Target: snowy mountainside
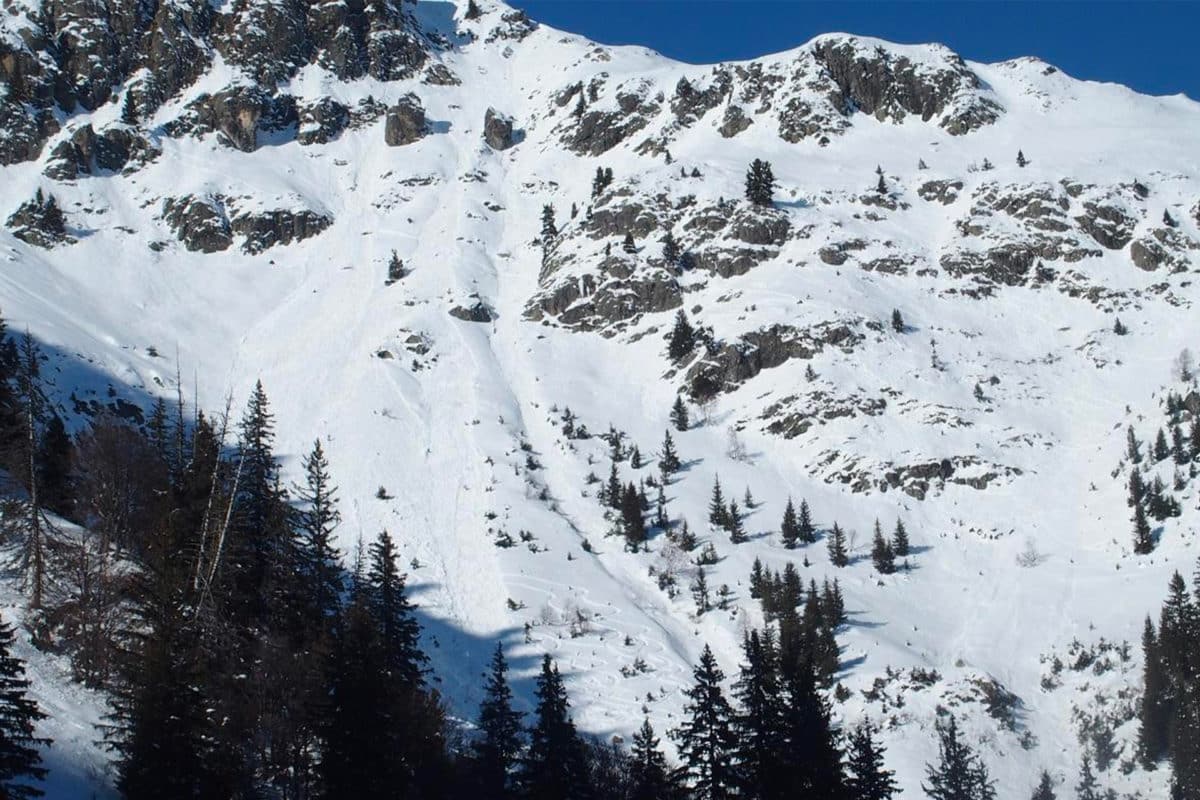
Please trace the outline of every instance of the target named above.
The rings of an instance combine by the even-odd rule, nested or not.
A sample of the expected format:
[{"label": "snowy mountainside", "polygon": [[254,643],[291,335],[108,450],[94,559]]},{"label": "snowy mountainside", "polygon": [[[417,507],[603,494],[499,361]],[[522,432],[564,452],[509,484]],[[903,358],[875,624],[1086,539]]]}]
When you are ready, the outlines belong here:
[{"label": "snowy mountainside", "polygon": [[[7,3],[0,54],[6,197],[0,305],[13,330],[30,329],[50,354],[57,399],[79,427],[95,406],[175,395],[177,371],[205,409],[243,398],[260,377],[273,404],[288,476],[316,436],[323,441],[342,497],[342,550],[386,527],[401,541],[440,686],[457,715],[473,716],[483,664],[497,638],[509,642],[518,668],[549,651],[567,675],[581,729],[627,737],[647,712],[661,731],[676,724],[693,661],[707,641],[734,673],[743,632],[763,619],[746,583],[756,557],[773,569],[795,560],[805,581],[839,578],[852,622],[842,634],[840,720],[878,719],[905,797],[918,797],[938,705],[958,707],[1006,797],[1028,793],[1042,767],[1073,783],[1081,752],[1072,705],[1094,702],[1083,681],[1047,689],[1045,658],[1081,643],[1137,641],[1143,616],[1158,607],[1169,573],[1195,564],[1198,482],[1182,472],[1181,517],[1163,520],[1154,554],[1132,555],[1124,450],[1127,425],[1148,442],[1163,423],[1165,391],[1200,398],[1173,370],[1180,350],[1199,347],[1194,276],[1200,265],[1200,106],[1182,97],[1153,98],[1072,78],[1033,58],[989,65],[966,62],[941,46],[903,46],[837,33],[753,62],[702,67],[678,64],[642,48],[608,47],[538,25],[497,2],[472,21],[453,3],[374,4],[368,21],[326,19],[302,2],[162,2],[132,21],[83,3]],[[692,569],[657,535],[646,554],[622,552],[587,475],[608,476],[608,445],[595,436],[615,425],[649,462],[642,470],[618,464],[623,481],[650,477],[674,399],[682,393],[705,423],[674,434],[685,468],[666,489],[669,510],[717,548],[708,585],[731,587],[733,607],[697,616],[686,586]],[[786,551],[777,531],[787,497],[807,499],[822,530],[837,522],[852,534],[853,564],[835,569],[822,544]],[[900,518],[913,535],[912,570],[880,577],[869,559],[871,525]],[[752,490],[745,545],[705,524],[714,476],[734,499]],[[712,347],[674,365],[664,343],[678,309],[712,332]],[[747,164],[765,158],[779,182],[771,210],[742,200]],[[1121,792],[1162,797],[1165,775],[1112,768],[1101,779]],[[694,263],[680,272],[660,256],[669,229]],[[681,594],[670,599],[649,569],[681,569]],[[1011,716],[987,713],[997,686],[1019,699]],[[1131,759],[1137,721],[1117,720],[1116,738]],[[541,212],[555,207],[558,235],[542,242]],[[384,285],[393,250],[410,274]],[[596,168],[612,168],[613,182],[593,197]],[[565,410],[594,437],[564,435]],[[44,211],[51,195],[66,218],[60,231]],[[59,50],[63,29],[79,40]]]}]

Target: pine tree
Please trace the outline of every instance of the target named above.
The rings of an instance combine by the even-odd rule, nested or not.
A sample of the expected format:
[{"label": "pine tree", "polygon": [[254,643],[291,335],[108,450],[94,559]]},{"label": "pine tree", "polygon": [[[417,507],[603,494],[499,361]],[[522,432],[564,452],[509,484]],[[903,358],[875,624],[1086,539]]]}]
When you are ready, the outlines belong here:
[{"label": "pine tree", "polygon": [[480,706],[478,727],[479,735],[472,747],[479,788],[492,797],[503,798],[512,795],[513,772],[518,762],[522,745],[522,716],[512,708],[513,695],[507,679],[508,666],[504,656],[502,643],[498,642],[491,661],[490,671],[485,686],[485,696]]},{"label": "pine tree", "polygon": [[623,506],[623,496],[624,492],[619,477],[615,460],[611,463],[610,474],[607,484],[606,495],[607,503],[613,510],[620,511]]},{"label": "pine tree", "polygon": [[799,511],[798,532],[798,540],[804,544],[816,543],[816,530],[811,519],[811,513],[806,500],[802,499]]},{"label": "pine tree", "polygon": [[876,570],[882,574],[890,574],[895,572],[895,556],[891,545],[883,535],[879,520],[875,519],[873,538],[872,557]]},{"label": "pine tree", "polygon": [[389,260],[385,285],[389,286],[404,278],[408,274],[400,257],[393,249]]},{"label": "pine tree", "polygon": [[887,195],[888,189],[884,175],[880,172],[875,190],[881,197]]},{"label": "pine tree", "polygon": [[781,643],[781,670],[784,689],[783,722],[785,736],[792,758],[787,770],[793,791],[788,797],[823,798],[841,800],[848,796],[842,763],[843,756],[838,745],[838,734],[832,723],[828,705],[818,690],[816,669],[810,656],[796,651]]},{"label": "pine tree", "polygon": [[1113,329],[1114,335],[1123,336],[1128,334],[1128,329],[1119,318],[1116,318],[1114,324]]},{"label": "pine tree", "polygon": [[558,670],[548,654],[543,659],[541,673],[537,679],[535,693],[537,700],[533,724],[529,731],[529,745],[521,766],[521,781],[525,797],[531,800],[573,800],[587,796],[585,751],[570,715],[569,701]]},{"label": "pine tree", "polygon": [[891,545],[894,552],[897,557],[906,558],[910,553],[910,543],[906,528],[901,520],[897,518],[896,525],[893,532]]},{"label": "pine tree", "polygon": [[45,778],[47,771],[41,764],[39,749],[49,747],[51,740],[35,736],[35,724],[47,716],[40,711],[35,700],[28,696],[29,681],[25,676],[25,664],[11,652],[15,639],[15,632],[11,625],[0,618],[0,797],[18,799],[42,797],[44,793],[36,784]]},{"label": "pine tree", "polygon": [[370,609],[379,627],[379,635],[385,666],[389,674],[405,689],[413,691],[423,688],[427,659],[420,647],[420,626],[414,615],[413,608],[406,595],[405,576],[399,572],[397,563],[398,557],[394,542],[385,529],[368,548],[369,561],[365,587]]},{"label": "pine tree", "polygon": [[1177,465],[1184,465],[1190,462],[1190,454],[1180,425],[1177,423],[1171,426],[1172,438],[1172,457]]},{"label": "pine tree", "polygon": [[711,610],[711,600],[709,592],[705,570],[703,566],[699,566],[695,577],[690,588],[696,608],[697,615],[701,616]]},{"label": "pine tree", "polygon": [[467,20],[474,20],[479,18],[482,16],[482,12],[475,0],[468,0],[468,6],[463,18]]},{"label": "pine tree", "polygon": [[739,708],[734,720],[734,731],[737,744],[735,759],[738,765],[737,780],[740,796],[765,800],[784,797],[790,782],[786,773],[788,751],[782,715],[783,699],[779,683],[774,646],[769,640],[765,642],[756,629],[745,637],[743,644],[744,662],[741,667],[739,677],[733,687]]},{"label": "pine tree", "polygon": [[622,242],[622,249],[624,253],[632,255],[637,253],[637,245],[632,233],[627,231]]},{"label": "pine tree", "polygon": [[1076,787],[1076,796],[1077,800],[1101,800],[1102,795],[1100,791],[1094,774],[1092,770],[1090,756],[1085,754],[1081,764],[1080,779]]},{"label": "pine tree", "polygon": [[[681,309],[677,312],[672,330],[669,337],[668,348],[668,356],[674,362],[678,362],[691,355],[695,347],[696,339],[696,332],[690,323],[685,312]],[[683,401],[677,400],[677,404]]]},{"label": "pine tree", "polygon": [[906,326],[902,315],[899,309],[894,309],[892,313],[891,323],[893,330],[897,333],[904,333],[906,329]]},{"label": "pine tree", "polygon": [[751,204],[762,207],[768,207],[772,205],[775,180],[771,166],[768,162],[756,158],[751,164],[746,176],[745,195]]},{"label": "pine tree", "polygon": [[678,747],[684,773],[689,776],[694,800],[725,800],[734,796],[735,767],[733,757],[737,743],[733,728],[733,711],[723,694],[721,685],[725,678],[710,648],[706,645],[693,672],[693,686],[685,692],[688,698],[684,708],[684,721],[671,735]]},{"label": "pine tree", "polygon": [[668,230],[662,240],[662,257],[669,267],[676,267],[681,259],[682,252],[678,243],[672,231]]},{"label": "pine tree", "polygon": [[727,527],[728,521],[728,509],[725,504],[719,480],[719,476],[715,477],[709,507],[709,522],[716,527],[723,528]]},{"label": "pine tree", "polygon": [[137,125],[139,118],[138,111],[132,91],[126,91],[123,99],[121,111],[121,123],[132,126]]},{"label": "pine tree", "polygon": [[850,800],[889,800],[899,791],[894,779],[894,772],[885,768],[884,756],[885,750],[874,739],[875,731],[869,722],[864,721],[858,725],[850,735],[847,764],[850,775],[847,781]]},{"label": "pine tree", "polygon": [[41,437],[36,458],[38,475],[37,481],[41,505],[62,516],[69,516],[72,508],[72,468],[73,446],[61,417],[55,413],[49,417]]},{"label": "pine tree", "polygon": [[1053,783],[1050,775],[1046,770],[1042,770],[1039,783],[1030,800],[1058,800],[1053,789]]},{"label": "pine tree", "polygon": [[639,448],[635,444],[630,451],[630,469],[637,470],[642,468],[643,464]]},{"label": "pine tree", "polygon": [[678,791],[652,726],[647,718],[632,738],[631,757],[629,768],[630,778],[629,800],[674,800],[678,795]]},{"label": "pine tree", "polygon": [[1134,513],[1134,552],[1143,555],[1151,553],[1154,549],[1155,545],[1151,529],[1142,504],[1137,502]]},{"label": "pine tree", "polygon": [[670,420],[677,431],[684,432],[688,430],[690,421],[687,407],[681,396],[677,396],[670,414]]},{"label": "pine tree", "polygon": [[337,504],[337,489],[332,483],[328,463],[319,440],[315,440],[311,452],[303,460],[301,465],[305,475],[305,485],[295,488],[300,505],[297,514],[297,532],[299,540],[296,546],[300,571],[306,590],[304,599],[308,609],[308,621],[325,620],[331,623],[336,620],[343,590],[341,557],[333,537],[341,519]]},{"label": "pine tree", "polygon": [[679,470],[681,466],[680,460],[676,452],[672,438],[669,429],[664,433],[664,439],[659,460],[659,466],[664,478],[673,474]]},{"label": "pine tree", "polygon": [[736,500],[731,500],[726,519],[726,526],[733,544],[739,544],[744,543],[747,539],[746,532],[743,525],[741,517],[742,516]]},{"label": "pine tree", "polygon": [[789,549],[794,549],[801,540],[800,529],[792,499],[789,497],[786,504],[781,525],[781,537],[785,545]]},{"label": "pine tree", "polygon": [[1164,431],[1161,427],[1157,433],[1153,448],[1153,457],[1155,462],[1160,462],[1170,457],[1171,453]]},{"label": "pine tree", "polygon": [[1164,209],[1163,216],[1162,220],[1164,225],[1170,228],[1173,228],[1177,226],[1176,220],[1170,215],[1169,210]]},{"label": "pine tree", "polygon": [[1021,150],[1019,150],[1017,155],[1016,162],[1019,168],[1024,168],[1029,163]]},{"label": "pine tree", "polygon": [[631,482],[624,489],[621,500],[622,531],[626,541],[627,549],[635,553],[644,547],[646,539],[646,532],[643,514],[643,504],[637,487]]},{"label": "pine tree", "polygon": [[981,759],[960,737],[956,718],[952,715],[945,721],[938,720],[937,729],[939,740],[939,763],[937,768],[930,764],[926,765],[928,785],[922,784],[924,790],[932,800],[995,800],[996,795],[994,786]]},{"label": "pine tree", "polygon": [[846,537],[839,525],[835,522],[828,541],[828,547],[830,560],[835,566],[840,568],[845,567],[849,564],[849,558],[846,543]]},{"label": "pine tree", "polygon": [[1142,457],[1140,444],[1131,425],[1127,430],[1127,445],[1126,450],[1129,461],[1135,464],[1141,463]]},{"label": "pine tree", "polygon": [[555,211],[553,205],[547,204],[543,206],[541,217],[541,236],[544,242],[548,242],[558,236],[558,229],[555,220]]}]

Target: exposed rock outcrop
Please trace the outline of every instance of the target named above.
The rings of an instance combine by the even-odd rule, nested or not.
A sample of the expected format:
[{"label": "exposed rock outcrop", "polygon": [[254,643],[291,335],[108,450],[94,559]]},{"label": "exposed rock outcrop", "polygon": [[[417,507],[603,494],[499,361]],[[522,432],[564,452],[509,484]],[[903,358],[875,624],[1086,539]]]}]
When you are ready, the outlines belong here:
[{"label": "exposed rock outcrop", "polygon": [[500,113],[489,107],[485,113],[483,137],[485,142],[493,149],[501,151],[511,148],[515,143],[514,125],[512,117]]},{"label": "exposed rock outcrop", "polygon": [[420,140],[427,133],[427,123],[424,110],[416,96],[409,94],[388,110],[385,125],[385,142],[390,146],[404,146]]},{"label": "exposed rock outcrop", "polygon": [[233,242],[231,227],[222,202],[215,197],[187,195],[179,198],[166,198],[163,203],[163,219],[188,250],[209,253],[226,250]]},{"label": "exposed rock outcrop", "polygon": [[46,195],[38,188],[34,198],[22,204],[6,221],[6,225],[13,231],[13,235],[29,244],[48,249],[60,244],[69,244],[76,241],[66,233],[64,216],[53,195]]},{"label": "exposed rock outcrop", "polygon": [[87,124],[79,128],[67,139],[59,143],[52,151],[50,161],[44,172],[45,176],[58,180],[73,180],[82,175],[91,175],[106,171],[112,172],[133,171],[157,157],[161,153],[149,141],[134,130],[125,126],[112,127],[97,134],[91,125]]}]

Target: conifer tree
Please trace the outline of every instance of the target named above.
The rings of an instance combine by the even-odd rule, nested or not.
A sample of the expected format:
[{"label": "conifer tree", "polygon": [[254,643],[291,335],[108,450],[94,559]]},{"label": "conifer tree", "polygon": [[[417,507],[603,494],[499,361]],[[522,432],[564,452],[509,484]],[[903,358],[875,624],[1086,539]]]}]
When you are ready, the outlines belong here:
[{"label": "conifer tree", "polygon": [[800,541],[800,528],[793,503],[791,498],[789,497],[786,504],[781,525],[781,537],[785,545],[789,549],[794,549]]},{"label": "conifer tree", "polygon": [[1163,217],[1162,220],[1164,225],[1170,228],[1173,228],[1177,226],[1176,220],[1170,215],[1169,210],[1164,209]]},{"label": "conifer tree", "polygon": [[138,124],[138,112],[132,91],[126,91],[123,99],[121,113],[121,123],[132,126]]},{"label": "conifer tree", "polygon": [[672,231],[668,230],[662,240],[662,257],[669,267],[676,267],[681,259],[682,252],[678,243]]},{"label": "conifer tree", "polygon": [[758,159],[753,159],[746,176],[745,196],[752,205],[763,207],[768,207],[772,205],[775,180],[771,166],[768,162]]},{"label": "conifer tree", "polygon": [[1082,760],[1079,781],[1076,786],[1076,800],[1101,800],[1102,795],[1092,769],[1090,756],[1085,753]]},{"label": "conifer tree", "polygon": [[876,519],[874,524],[872,557],[876,570],[882,574],[890,574],[895,572],[894,553],[891,545],[883,535],[879,521]]},{"label": "conifer tree", "polygon": [[1173,459],[1177,465],[1186,465],[1190,460],[1190,454],[1180,425],[1178,423],[1171,425],[1172,439],[1172,443],[1171,450]]},{"label": "conifer tree", "polygon": [[733,544],[740,544],[748,540],[741,517],[742,516],[736,500],[731,500],[726,519],[726,526]]},{"label": "conifer tree", "polygon": [[629,800],[674,800],[678,795],[678,790],[653,728],[647,717],[632,739],[630,766],[630,783]]},{"label": "conifer tree", "polygon": [[341,519],[337,504],[337,489],[332,483],[328,463],[319,440],[315,440],[311,452],[301,461],[306,483],[296,488],[300,507],[297,513],[298,561],[304,584],[307,588],[304,599],[308,606],[310,625],[313,617],[331,622],[337,617],[343,590],[341,557],[334,540],[334,534]]},{"label": "conifer tree", "polygon": [[399,257],[397,253],[393,250],[389,260],[385,285],[389,286],[397,282],[405,277],[407,273],[403,262]]},{"label": "conifer tree", "polygon": [[798,530],[798,539],[801,543],[810,544],[816,542],[816,529],[812,522],[810,510],[806,500],[802,499],[799,511]]},{"label": "conifer tree", "polygon": [[607,484],[606,497],[608,504],[613,510],[620,511],[623,506],[623,497],[624,493],[622,485],[620,481],[615,460],[611,463],[610,474]]},{"label": "conifer tree", "polygon": [[678,362],[690,355],[694,351],[696,340],[696,332],[690,323],[685,312],[681,309],[677,312],[672,330],[669,337],[668,350],[668,356],[674,362]]},{"label": "conifer tree", "polygon": [[642,501],[637,487],[631,481],[623,491],[621,501],[622,531],[626,541],[626,548],[635,553],[642,549],[646,540],[646,531],[644,522]]},{"label": "conifer tree", "polygon": [[894,779],[894,772],[885,768],[884,756],[885,750],[874,739],[875,731],[867,720],[857,726],[850,735],[847,763],[849,774],[847,782],[849,800],[889,800],[899,791]]},{"label": "conifer tree", "polygon": [[788,773],[793,791],[788,797],[816,797],[840,800],[847,797],[846,780],[842,764],[843,755],[838,745],[838,736],[832,722],[828,705],[818,690],[816,669],[810,657],[781,645],[782,678],[784,689],[783,721],[785,735],[792,758],[788,768]]},{"label": "conifer tree", "polygon": [[548,242],[558,236],[558,230],[555,219],[555,211],[553,205],[547,204],[543,206],[541,217],[541,236],[544,242]]},{"label": "conifer tree", "polygon": [[624,253],[632,255],[637,253],[637,245],[632,233],[627,231],[622,242],[622,249]]},{"label": "conifer tree", "polygon": [[718,476],[715,476],[709,507],[709,521],[712,525],[722,528],[726,527],[728,523],[728,508],[726,507]]},{"label": "conifer tree", "polygon": [[835,522],[828,541],[828,547],[830,560],[835,566],[840,568],[845,567],[849,564],[849,559],[846,542],[846,537],[839,525]]},{"label": "conifer tree", "polygon": [[1128,329],[1119,318],[1116,318],[1114,324],[1113,329],[1114,335],[1123,336],[1128,334]]},{"label": "conifer tree", "polygon": [[1017,155],[1016,162],[1019,168],[1024,168],[1029,163],[1021,150],[1019,150]]},{"label": "conifer tree", "polygon": [[72,507],[72,467],[73,445],[60,416],[53,412],[47,421],[40,441],[36,458],[37,470],[37,483],[41,505],[62,516],[70,516]]},{"label": "conifer tree", "polygon": [[24,663],[11,652],[16,635],[12,626],[0,618],[0,797],[21,800],[43,796],[44,792],[37,784],[46,777],[47,771],[42,765],[39,749],[50,746],[50,740],[35,736],[35,723],[47,717],[40,710],[35,700],[28,696],[29,681],[26,676]]},{"label": "conifer tree", "polygon": [[1142,504],[1136,503],[1134,513],[1134,552],[1143,555],[1151,553],[1154,549],[1154,542],[1151,529]]},{"label": "conifer tree", "polygon": [[899,309],[893,309],[891,323],[893,330],[897,333],[904,333],[906,329],[906,326],[902,315]]},{"label": "conifer tree", "polygon": [[996,795],[994,787],[983,762],[967,743],[961,740],[956,718],[951,714],[945,721],[939,720],[937,726],[939,741],[939,763],[936,767],[930,764],[926,764],[927,784],[922,784],[923,788],[932,800],[995,800]]},{"label": "conifer tree", "polygon": [[1127,457],[1131,463],[1137,464],[1141,462],[1142,456],[1140,448],[1140,444],[1131,425],[1127,430]]},{"label": "conifer tree", "polygon": [[387,531],[383,529],[368,549],[369,561],[365,587],[370,609],[379,627],[379,637],[385,666],[389,673],[403,687],[411,691],[423,689],[427,658],[420,647],[420,627],[406,594],[405,577],[398,569],[395,543]]},{"label": "conifer tree", "polygon": [[1058,800],[1053,788],[1053,781],[1048,771],[1044,770],[1041,773],[1039,783],[1031,797],[1031,800]]},{"label": "conifer tree", "polygon": [[1170,457],[1171,453],[1164,431],[1161,427],[1157,433],[1153,448],[1153,457],[1155,462],[1160,462]]},{"label": "conifer tree", "polygon": [[884,175],[880,172],[875,189],[876,193],[882,196],[886,195],[888,192],[888,187]]},{"label": "conifer tree", "polygon": [[1143,692],[1140,711],[1139,754],[1143,765],[1149,768],[1167,754],[1171,710],[1168,699],[1169,688],[1166,675],[1163,668],[1157,636],[1151,619],[1147,616],[1142,637],[1143,659]]},{"label": "conifer tree", "polygon": [[695,605],[697,615],[701,616],[711,610],[711,600],[708,587],[705,569],[703,565],[697,567],[697,573],[690,587]]},{"label": "conifer tree", "polygon": [[674,443],[669,430],[664,433],[664,439],[660,454],[659,463],[660,470],[665,478],[673,474],[679,470],[682,465],[674,447]]},{"label": "conifer tree", "polygon": [[677,431],[684,432],[688,430],[690,421],[687,407],[681,396],[677,396],[670,414],[670,420]]},{"label": "conifer tree", "polygon": [[571,718],[568,698],[557,667],[552,661],[549,655],[545,655],[535,689],[536,705],[533,724],[529,731],[529,745],[522,763],[520,778],[525,798],[532,800],[574,800],[587,796],[585,749]]},{"label": "conifer tree", "polygon": [[475,20],[482,16],[482,12],[475,0],[468,0],[468,5],[467,10],[464,15],[464,18],[468,20]]},{"label": "conifer tree", "polygon": [[910,543],[906,528],[901,520],[897,518],[891,541],[892,548],[896,556],[902,558],[907,557],[910,553]]},{"label": "conifer tree", "polygon": [[727,800],[735,795],[735,768],[733,757],[737,742],[732,726],[734,714],[720,687],[725,677],[718,665],[711,649],[706,645],[693,672],[693,686],[686,691],[688,701],[684,708],[684,721],[671,735],[677,745],[684,773],[689,777],[694,800]]},{"label": "conifer tree", "polygon": [[504,656],[502,643],[498,642],[491,661],[490,670],[485,687],[485,696],[480,705],[478,729],[480,734],[472,746],[479,787],[493,797],[504,798],[512,794],[513,772],[518,762],[522,745],[522,716],[512,708],[512,692],[507,679],[508,666]]},{"label": "conifer tree", "polygon": [[790,782],[786,773],[788,751],[782,715],[783,699],[778,681],[777,656],[772,643],[764,640],[757,630],[752,630],[745,638],[743,644],[743,663],[733,691],[739,708],[734,720],[734,731],[737,744],[735,759],[738,765],[737,780],[740,797],[764,799],[784,797]]}]

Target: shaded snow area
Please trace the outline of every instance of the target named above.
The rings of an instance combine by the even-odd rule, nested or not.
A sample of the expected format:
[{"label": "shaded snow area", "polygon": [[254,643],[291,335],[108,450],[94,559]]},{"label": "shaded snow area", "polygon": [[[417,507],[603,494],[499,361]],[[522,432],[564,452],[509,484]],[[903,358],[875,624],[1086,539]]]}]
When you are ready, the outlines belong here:
[{"label": "shaded snow area", "polygon": [[[275,414],[286,479],[299,479],[299,459],[319,436],[340,490],[342,552],[386,527],[399,541],[439,687],[457,717],[474,718],[493,644],[506,641],[520,699],[529,708],[537,659],[549,652],[565,675],[580,730],[628,739],[646,712],[659,732],[677,726],[697,654],[710,643],[727,674],[736,674],[743,633],[763,620],[747,582],[755,558],[775,570],[794,560],[804,581],[838,578],[847,605],[836,719],[877,721],[904,798],[920,798],[925,762],[936,760],[936,709],[953,708],[1006,798],[1028,797],[1042,769],[1073,787],[1081,758],[1080,719],[1108,715],[1121,756],[1100,778],[1119,793],[1165,798],[1168,771],[1120,770],[1135,754],[1142,618],[1159,609],[1171,571],[1194,569],[1199,481],[1167,461],[1156,467],[1184,511],[1156,524],[1157,550],[1134,556],[1127,494],[1126,427],[1148,442],[1167,421],[1165,393],[1189,394],[1173,365],[1184,347],[1199,352],[1200,104],[1072,79],[1038,60],[972,64],[941,47],[902,46],[837,33],[750,63],[689,67],[640,48],[608,47],[525,21],[500,4],[481,0],[482,18],[468,22],[446,1],[406,6],[428,59],[408,77],[342,79],[318,60],[271,80],[217,52],[197,79],[132,127],[144,154],[114,166],[62,167],[66,144],[88,123],[99,137],[120,125],[120,100],[61,117],[36,158],[2,166],[4,220],[42,189],[65,213],[65,231],[39,238],[17,220],[0,230],[0,305],[12,331],[30,330],[50,357],[42,372],[75,430],[99,407],[175,397],[177,374],[206,410],[240,404],[261,377]],[[623,482],[652,477],[674,399],[683,393],[695,425],[673,435],[684,466],[666,488],[668,513],[717,549],[707,585],[730,587],[730,608],[698,616],[688,589],[695,566],[657,533],[645,553],[624,552],[587,476],[609,477],[609,425],[638,447],[647,465],[617,464]],[[67,666],[21,643],[54,746],[48,797],[110,796],[98,729],[105,702],[70,682]],[[837,523],[850,534],[851,565],[835,569],[823,542],[787,551],[777,532],[787,498],[806,499],[822,532]],[[902,519],[914,543],[908,569],[880,576],[869,558],[874,519],[888,531]],[[743,545],[706,523],[715,476],[731,499],[752,491]],[[672,364],[665,340],[679,309],[713,335],[713,349]],[[752,209],[743,198],[746,168],[755,157],[771,162],[778,184],[773,210]],[[232,86],[257,88],[273,99],[249,112],[195,111]],[[694,265],[679,272],[660,255],[669,228]],[[1078,652],[1129,642],[1102,670]],[[541,242],[542,207],[553,204],[559,234]],[[268,120],[285,95],[299,110],[276,128]],[[19,618],[20,593],[5,583],[4,618]],[[515,127],[483,139],[488,109]],[[665,594],[653,572],[677,571],[679,596]],[[612,168],[613,182],[593,197],[596,168]],[[22,15],[4,19],[4,41],[20,36]],[[591,438],[564,433],[567,409]],[[393,251],[408,274],[386,283]],[[413,94],[424,119],[401,101]]]}]

